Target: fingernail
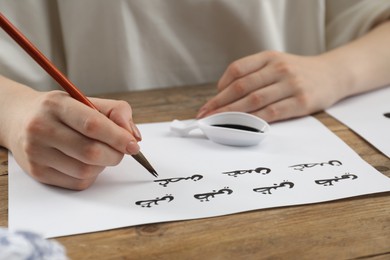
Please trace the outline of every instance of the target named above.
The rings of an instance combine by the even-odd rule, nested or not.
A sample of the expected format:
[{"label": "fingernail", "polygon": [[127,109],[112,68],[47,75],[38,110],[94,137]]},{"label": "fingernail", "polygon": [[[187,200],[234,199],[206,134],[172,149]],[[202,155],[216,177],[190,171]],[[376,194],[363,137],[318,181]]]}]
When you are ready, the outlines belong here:
[{"label": "fingernail", "polygon": [[139,141],[143,140],[142,139],[141,133],[140,132],[136,125],[133,123],[131,123],[131,127],[133,131],[134,137]]},{"label": "fingernail", "polygon": [[196,114],[196,118],[201,118],[202,117],[208,112],[206,108],[201,108],[197,115]]},{"label": "fingernail", "polygon": [[137,154],[139,152],[140,148],[137,142],[135,141],[131,141],[127,144],[126,149],[127,153],[133,155],[133,154]]}]

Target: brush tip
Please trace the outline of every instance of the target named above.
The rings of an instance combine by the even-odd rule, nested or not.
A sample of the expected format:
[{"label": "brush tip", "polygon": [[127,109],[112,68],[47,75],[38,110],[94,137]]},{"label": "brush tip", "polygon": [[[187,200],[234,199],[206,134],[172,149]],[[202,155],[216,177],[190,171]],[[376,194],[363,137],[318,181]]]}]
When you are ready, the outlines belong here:
[{"label": "brush tip", "polygon": [[148,170],[153,176],[157,178],[158,176],[157,172],[152,168],[148,169]]},{"label": "brush tip", "polygon": [[154,178],[155,176],[157,179],[158,176],[157,172],[154,172],[153,176],[154,174]]}]

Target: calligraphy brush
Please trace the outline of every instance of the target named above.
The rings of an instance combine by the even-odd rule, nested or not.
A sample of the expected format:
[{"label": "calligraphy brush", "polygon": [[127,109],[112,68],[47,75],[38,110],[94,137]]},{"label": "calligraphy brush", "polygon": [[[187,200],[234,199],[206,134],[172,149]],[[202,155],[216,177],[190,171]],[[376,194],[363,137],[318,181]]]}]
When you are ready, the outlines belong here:
[{"label": "calligraphy brush", "polygon": [[[75,99],[96,110],[98,110],[76,86],[56,68],[54,64],[49,61],[18,29],[0,12],[0,25],[6,33],[7,33],[48,73],[61,86],[67,91],[69,95]],[[148,170],[154,177],[158,177],[157,173],[148,161],[140,151],[138,154],[132,156],[135,160]]]}]

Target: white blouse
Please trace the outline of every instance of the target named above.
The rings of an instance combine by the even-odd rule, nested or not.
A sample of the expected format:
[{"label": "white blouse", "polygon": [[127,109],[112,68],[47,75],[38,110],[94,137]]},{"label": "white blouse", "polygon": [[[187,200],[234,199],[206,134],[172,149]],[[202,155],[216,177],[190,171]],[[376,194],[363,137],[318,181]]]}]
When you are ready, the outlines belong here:
[{"label": "white blouse", "polygon": [[[109,92],[148,89],[169,86],[176,86],[217,81],[228,65],[235,60],[254,53],[270,49],[303,55],[315,55],[338,46],[354,39],[365,33],[377,24],[390,17],[390,1],[385,0],[206,0],[52,0],[0,0],[0,11],[13,23],[87,95]],[[0,74],[40,90],[60,89],[60,87],[9,37],[0,29]]]}]

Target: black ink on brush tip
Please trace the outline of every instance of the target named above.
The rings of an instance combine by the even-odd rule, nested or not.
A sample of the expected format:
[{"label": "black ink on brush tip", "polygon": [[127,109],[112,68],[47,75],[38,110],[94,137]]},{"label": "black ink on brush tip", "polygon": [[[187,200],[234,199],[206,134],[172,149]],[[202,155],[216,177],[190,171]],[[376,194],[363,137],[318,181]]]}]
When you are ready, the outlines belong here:
[{"label": "black ink on brush tip", "polygon": [[390,118],[390,112],[382,114],[385,116],[383,117]]},{"label": "black ink on brush tip", "polygon": [[213,124],[212,126],[216,127],[220,127],[233,129],[246,131],[262,133],[264,132],[256,128],[243,125],[233,124]]}]

